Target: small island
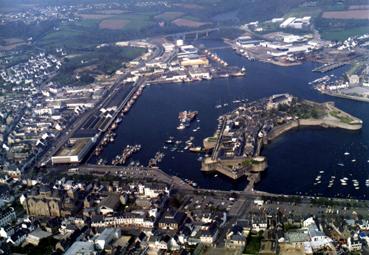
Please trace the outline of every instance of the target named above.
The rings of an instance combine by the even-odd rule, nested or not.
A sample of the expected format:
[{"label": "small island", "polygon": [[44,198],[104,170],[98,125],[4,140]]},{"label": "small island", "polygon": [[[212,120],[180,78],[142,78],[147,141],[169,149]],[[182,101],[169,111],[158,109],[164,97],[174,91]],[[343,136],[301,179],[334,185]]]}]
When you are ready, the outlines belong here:
[{"label": "small island", "polygon": [[225,175],[233,179],[237,179],[243,176],[248,176],[249,183],[257,182],[260,177],[260,173],[266,169],[267,165],[267,159],[261,155],[262,146],[288,131],[295,128],[309,126],[317,126],[329,128],[340,128],[350,130],[358,130],[362,128],[362,121],[359,119],[335,107],[333,102],[319,103],[300,99],[288,94],[275,95],[245,104],[226,114],[219,117],[219,122],[218,127],[213,137],[209,137],[203,140],[204,149],[210,151],[209,156],[204,158],[202,162],[202,171],[209,172],[216,171]]}]

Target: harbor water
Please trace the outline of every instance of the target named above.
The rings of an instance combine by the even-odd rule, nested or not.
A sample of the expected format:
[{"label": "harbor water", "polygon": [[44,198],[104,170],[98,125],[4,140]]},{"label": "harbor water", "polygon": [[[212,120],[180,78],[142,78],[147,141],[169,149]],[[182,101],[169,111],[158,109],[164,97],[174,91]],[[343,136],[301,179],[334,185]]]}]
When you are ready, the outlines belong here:
[{"label": "harbor water", "polygon": [[[244,66],[247,72],[246,77],[219,79],[189,83],[159,84],[149,85],[116,130],[117,134],[115,141],[107,146],[98,158],[91,156],[90,163],[96,163],[101,157],[108,163],[128,145],[142,144],[141,151],[133,155],[131,159],[145,166],[158,150],[166,154],[159,166],[163,171],[197,183],[200,187],[229,190],[243,190],[247,184],[246,177],[235,181],[218,174],[205,174],[200,171],[202,155],[184,149],[186,140],[193,136],[193,146],[200,146],[204,138],[213,135],[218,123],[217,118],[222,114],[232,110],[239,105],[238,100],[253,100],[279,93],[290,93],[299,97],[320,102],[334,101],[337,107],[364,120],[363,130],[357,132],[335,129],[313,128],[305,128],[292,131],[277,139],[263,149],[262,154],[268,158],[268,168],[262,175],[261,181],[254,187],[258,190],[276,193],[333,196],[363,198],[369,197],[369,188],[365,185],[369,175],[369,104],[331,97],[319,94],[309,82],[325,75],[311,72],[318,64],[311,63],[290,67],[284,67],[248,60],[235,54],[231,49],[216,50],[218,55],[231,65]],[[186,110],[198,110],[198,118],[185,130],[177,130],[179,112]],[[345,71],[344,67],[328,73],[338,75]],[[173,140],[174,145],[164,143],[169,139]],[[341,178],[345,178],[346,185],[342,185]]]}]

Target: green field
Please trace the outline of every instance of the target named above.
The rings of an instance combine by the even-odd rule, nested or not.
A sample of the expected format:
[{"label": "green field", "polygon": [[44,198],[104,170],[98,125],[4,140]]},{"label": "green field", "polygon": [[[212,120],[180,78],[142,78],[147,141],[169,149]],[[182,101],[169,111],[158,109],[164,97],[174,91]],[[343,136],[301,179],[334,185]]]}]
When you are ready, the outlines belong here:
[{"label": "green field", "polygon": [[284,15],[285,18],[290,17],[299,17],[310,16],[315,17],[319,16],[321,12],[321,8],[319,7],[297,7],[288,12],[286,15]]},{"label": "green field", "polygon": [[[93,77],[98,74],[107,74],[109,75],[113,73],[118,69],[122,67],[123,62],[127,62],[141,55],[145,50],[141,48],[123,47],[110,46],[98,49],[94,48],[76,54],[69,58],[66,58],[59,73],[54,77],[53,81],[61,85],[68,84],[77,86],[93,82],[94,78]],[[75,77],[77,73],[82,77],[78,80]],[[77,71],[82,68],[87,70]]]},{"label": "green field", "polygon": [[321,35],[322,39],[329,40],[343,41],[347,39],[349,37],[361,35],[368,33],[369,29],[369,26],[359,26],[361,27],[352,28],[337,30],[325,30],[321,31]]}]

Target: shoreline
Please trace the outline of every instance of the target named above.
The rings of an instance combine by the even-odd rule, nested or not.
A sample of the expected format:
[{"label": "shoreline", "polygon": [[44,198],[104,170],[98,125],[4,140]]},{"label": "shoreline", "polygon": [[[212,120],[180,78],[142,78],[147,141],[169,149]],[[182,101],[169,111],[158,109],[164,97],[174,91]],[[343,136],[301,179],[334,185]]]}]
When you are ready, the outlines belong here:
[{"label": "shoreline", "polygon": [[[312,105],[319,108],[324,108],[324,115],[316,118],[292,119],[283,124],[275,126],[268,132],[257,138],[257,145],[253,156],[239,156],[232,159],[220,159],[211,157],[205,158],[202,162],[201,171],[206,172],[218,172],[234,180],[246,175],[249,182],[244,190],[254,192],[254,185],[262,179],[260,175],[268,167],[267,158],[261,154],[262,147],[270,143],[277,138],[294,129],[302,127],[340,128],[345,130],[356,131],[362,129],[363,124],[362,120],[345,112],[334,106],[333,102],[320,103],[304,100],[305,104]],[[205,147],[208,145],[209,149],[217,150],[218,142],[210,141],[209,138],[205,138],[203,142]],[[240,166],[235,168],[235,165]]]},{"label": "shoreline", "polygon": [[322,91],[318,91],[322,94],[330,96],[335,97],[346,99],[352,100],[355,101],[365,102],[369,103],[369,98],[359,97],[360,96],[355,96],[339,93],[333,93]]}]

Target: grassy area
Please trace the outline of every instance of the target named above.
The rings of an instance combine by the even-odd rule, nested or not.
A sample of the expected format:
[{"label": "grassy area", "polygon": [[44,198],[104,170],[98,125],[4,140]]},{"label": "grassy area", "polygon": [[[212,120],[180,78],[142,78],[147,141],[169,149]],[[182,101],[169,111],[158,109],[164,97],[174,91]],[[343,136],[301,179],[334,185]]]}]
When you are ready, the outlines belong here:
[{"label": "grassy area", "polygon": [[304,102],[301,103],[297,102],[293,102],[291,106],[285,106],[281,105],[278,109],[280,111],[288,111],[289,114],[296,116],[301,119],[319,119],[325,116],[326,114],[324,110],[319,105],[315,105]]},{"label": "grassy area", "polygon": [[284,15],[285,18],[290,17],[303,17],[305,16],[318,17],[322,11],[320,7],[311,6],[313,7],[306,6],[303,7],[299,7],[291,9],[286,15]]},{"label": "grassy area", "polygon": [[[84,51],[80,51],[79,54],[73,57],[65,59],[61,69],[58,74],[54,77],[53,81],[61,85],[67,84],[74,85],[81,85],[93,82],[93,76],[97,74],[111,74],[121,67],[123,62],[127,62],[143,54],[144,49],[140,48],[126,47],[109,46],[97,49],[94,47]],[[76,78],[77,72],[81,77],[78,81]],[[81,70],[84,66],[86,69]]]},{"label": "grassy area", "polygon": [[329,30],[325,30],[321,31],[321,33],[322,39],[336,41],[343,41],[347,39],[349,37],[361,35],[369,32],[369,26],[362,26],[360,27],[346,29],[334,30],[335,29]]},{"label": "grassy area", "polygon": [[178,12],[179,11],[175,12],[164,12],[154,17],[157,19],[159,19],[163,20],[168,21],[168,22],[180,17],[184,15],[184,13],[182,12]]},{"label": "grassy area", "polygon": [[332,111],[331,110],[330,115],[338,119],[342,122],[347,124],[351,124],[353,120],[353,119],[346,115],[342,115],[342,113],[338,111]]},{"label": "grassy area", "polygon": [[258,254],[260,249],[261,244],[262,236],[261,234],[257,235],[250,235],[247,239],[247,244],[243,253],[244,254]]},{"label": "grassy area", "polygon": [[359,71],[361,70],[359,69],[365,68],[366,64],[366,62],[364,61],[362,62],[355,62],[347,72],[347,75],[351,75],[357,73]]}]

